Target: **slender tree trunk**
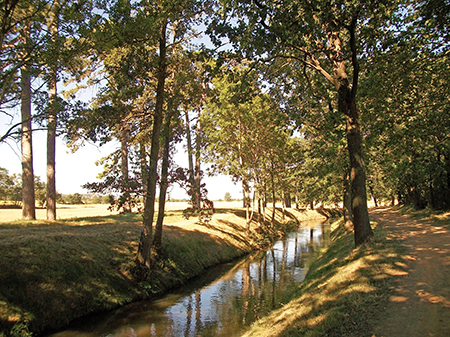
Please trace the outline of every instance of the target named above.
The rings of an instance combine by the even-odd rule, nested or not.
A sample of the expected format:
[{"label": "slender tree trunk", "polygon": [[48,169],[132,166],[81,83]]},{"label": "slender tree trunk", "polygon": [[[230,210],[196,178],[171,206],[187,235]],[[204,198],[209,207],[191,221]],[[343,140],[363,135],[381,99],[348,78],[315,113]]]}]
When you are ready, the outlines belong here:
[{"label": "slender tree trunk", "polygon": [[445,195],[446,205],[446,209],[449,209],[450,207],[450,154],[446,153],[444,156],[446,172],[446,191]]},{"label": "slender tree trunk", "polygon": [[121,163],[122,185],[122,192],[124,196],[124,201],[122,206],[124,213],[131,212],[130,197],[129,175],[128,160],[128,132],[127,127],[125,122],[123,122],[122,127],[120,131],[121,151]]},{"label": "slender tree trunk", "polygon": [[[49,82],[49,91],[50,109],[48,115],[47,149],[47,168],[46,173],[47,177],[46,198],[47,220],[53,221],[56,220],[56,179],[55,175],[56,169],[55,165],[56,151],[55,152],[57,119],[59,109],[57,99],[57,75],[58,69],[57,64],[59,56],[55,52],[54,59],[49,62],[50,71]],[[49,22],[52,38],[52,45],[56,52],[57,49],[57,45],[59,13],[60,5],[58,0],[53,3],[54,5],[52,11],[50,14],[50,22]]]},{"label": "slender tree trunk", "polygon": [[196,140],[195,163],[195,184],[194,182],[195,190],[195,196],[196,208],[199,209],[201,208],[200,204],[201,200],[201,176],[200,172],[201,154],[201,108],[199,111],[196,128]]},{"label": "slender tree trunk", "polygon": [[55,66],[51,71],[49,84],[50,108],[48,115],[47,147],[47,168],[46,172],[47,176],[46,196],[47,220],[53,221],[56,220],[56,190],[55,167],[56,159],[55,161],[56,153],[56,132],[58,108],[57,95],[57,72]]},{"label": "slender tree trunk", "polygon": [[139,144],[139,152],[140,158],[141,172],[142,186],[143,204],[145,205],[146,201],[146,197],[148,178],[148,169],[147,156],[146,147],[143,141]]},{"label": "slender tree trunk", "polygon": [[161,172],[160,187],[159,204],[157,221],[155,227],[155,232],[153,240],[153,245],[157,253],[161,252],[162,244],[162,239],[163,223],[165,214],[165,210],[166,194],[168,186],[168,179],[169,157],[170,143],[172,139],[172,135],[170,127],[172,112],[169,112],[165,123],[163,127],[164,143]]},{"label": "slender tree trunk", "polygon": [[155,208],[155,199],[157,180],[157,167],[160,144],[160,134],[163,115],[164,96],[166,75],[166,37],[167,19],[162,25],[159,40],[159,57],[157,77],[156,104],[153,119],[153,125],[151,145],[150,161],[148,177],[147,190],[143,216],[143,224],[138,251],[137,262],[142,265],[150,267],[152,231],[153,220]]},{"label": "slender tree trunk", "polygon": [[195,200],[196,196],[195,189],[194,168],[193,159],[193,151],[191,134],[190,125],[189,115],[188,111],[185,111],[186,132],[187,144],[188,162],[189,172],[189,178],[188,176],[189,181],[191,197],[192,207],[197,210],[200,208],[196,208],[199,203]]},{"label": "slender tree trunk", "polygon": [[31,83],[29,69],[28,65],[24,65],[21,70],[21,107],[22,129],[22,139],[21,143],[22,151],[22,219],[36,219],[35,208],[35,200],[34,177],[33,164],[32,141],[31,105]]},{"label": "slender tree trunk", "polygon": [[243,207],[245,207],[246,211],[246,219],[247,223],[249,222],[250,214],[249,208],[250,206],[250,191],[248,183],[246,179],[244,177],[242,181],[243,195]]},{"label": "slender tree trunk", "polygon": [[285,206],[288,208],[292,208],[292,200],[291,195],[290,193],[286,193],[285,196],[284,201],[285,199]]},{"label": "slender tree trunk", "polygon": [[275,221],[276,205],[276,193],[275,189],[274,172],[273,173],[274,166],[272,162],[271,164],[272,168],[271,173],[271,179],[272,191],[273,207],[271,219],[271,225],[273,229]]},{"label": "slender tree trunk", "polygon": [[375,207],[378,207],[378,201],[374,192],[372,183],[369,183],[368,185],[374,204]]}]

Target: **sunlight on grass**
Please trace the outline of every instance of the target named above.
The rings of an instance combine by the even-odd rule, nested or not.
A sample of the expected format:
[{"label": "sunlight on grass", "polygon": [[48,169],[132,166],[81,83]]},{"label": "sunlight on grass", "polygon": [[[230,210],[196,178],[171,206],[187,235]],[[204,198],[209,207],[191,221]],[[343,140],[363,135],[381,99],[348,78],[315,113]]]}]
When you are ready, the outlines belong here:
[{"label": "sunlight on grass", "polygon": [[353,233],[347,232],[342,222],[335,222],[331,226],[333,230],[333,242],[328,248],[324,250],[320,258],[313,264],[304,283],[300,285],[292,301],[265,318],[254,324],[244,336],[353,336],[370,332],[370,325],[375,313],[383,308],[388,299],[389,290],[392,283],[390,275],[398,275],[404,272],[401,257],[393,244],[385,239],[385,233],[376,223],[372,224],[375,229],[375,238],[370,242],[356,249],[353,248]]}]

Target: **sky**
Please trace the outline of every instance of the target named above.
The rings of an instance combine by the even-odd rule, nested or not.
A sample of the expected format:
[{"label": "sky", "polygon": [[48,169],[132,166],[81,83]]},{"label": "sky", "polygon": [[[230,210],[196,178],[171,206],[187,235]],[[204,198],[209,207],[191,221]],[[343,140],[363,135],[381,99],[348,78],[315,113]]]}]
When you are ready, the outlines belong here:
[{"label": "sky", "polygon": [[[117,149],[119,145],[118,143],[109,143],[100,147],[93,144],[87,144],[74,153],[66,146],[62,138],[58,138],[56,144],[56,188],[58,193],[67,194],[79,193],[82,194],[89,192],[81,187],[84,183],[99,181],[96,176],[104,170],[101,166],[96,166],[95,162],[111,153]],[[211,200],[223,199],[226,192],[229,192],[233,198],[242,198],[242,187],[233,183],[230,177],[221,175],[214,177],[205,177],[204,181],[208,192],[208,198]],[[0,167],[7,169],[10,174],[21,174],[21,158],[20,143],[10,140],[6,143],[0,143]],[[33,160],[35,176],[39,176],[42,181],[46,182],[46,131],[38,131],[33,131]],[[0,113],[0,134],[3,135],[12,123],[18,122],[18,117],[13,121],[4,114]],[[181,145],[174,158],[178,165],[187,168],[187,155]],[[170,199],[179,199],[188,198],[185,192],[177,186],[172,186],[169,190]],[[19,108],[13,112],[17,117],[19,114]]]}]

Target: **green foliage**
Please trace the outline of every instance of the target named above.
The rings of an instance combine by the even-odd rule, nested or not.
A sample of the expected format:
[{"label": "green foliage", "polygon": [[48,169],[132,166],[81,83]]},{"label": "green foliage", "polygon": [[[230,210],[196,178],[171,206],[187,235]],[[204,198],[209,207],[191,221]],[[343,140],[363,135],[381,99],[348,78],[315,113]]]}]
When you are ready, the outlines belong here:
[{"label": "green foliage", "polygon": [[64,202],[68,204],[73,204],[75,205],[80,204],[84,204],[82,195],[78,193],[73,193],[75,194],[70,194],[64,197]]},{"label": "green foliage", "polygon": [[20,201],[20,199],[16,200],[19,195],[21,199],[21,190],[20,185],[16,176],[17,175],[9,175],[9,171],[4,168],[0,168],[0,199],[3,203],[10,202],[14,203]]},{"label": "green foliage", "polygon": [[[369,157],[369,182],[374,185],[375,193],[381,199],[390,200],[396,197],[399,202],[419,208],[430,207],[437,209],[448,209],[450,205],[450,186],[448,177],[450,172],[450,143],[448,137],[450,130],[450,120],[448,110],[450,105],[448,80],[450,73],[447,50],[450,46],[442,39],[442,35],[436,33],[435,29],[422,21],[414,19],[418,13],[411,9],[392,19],[393,25],[386,29],[387,42],[364,61],[374,71],[365,73],[361,83],[364,108],[369,113],[364,116],[367,150]],[[405,20],[411,23],[407,26],[403,25]]]},{"label": "green foliage", "polygon": [[286,116],[279,108],[273,98],[262,92],[257,81],[258,73],[252,70],[248,65],[242,64],[227,69],[224,67],[222,75],[216,77],[213,81],[213,91],[206,104],[205,110],[202,116],[202,126],[207,146],[206,150],[207,160],[213,162],[213,171],[229,174],[237,181],[241,181],[248,186],[252,183],[256,191],[262,195],[271,178],[276,181],[277,186],[283,186],[284,178],[290,164],[292,146],[294,141],[290,139],[292,131],[289,126]]}]

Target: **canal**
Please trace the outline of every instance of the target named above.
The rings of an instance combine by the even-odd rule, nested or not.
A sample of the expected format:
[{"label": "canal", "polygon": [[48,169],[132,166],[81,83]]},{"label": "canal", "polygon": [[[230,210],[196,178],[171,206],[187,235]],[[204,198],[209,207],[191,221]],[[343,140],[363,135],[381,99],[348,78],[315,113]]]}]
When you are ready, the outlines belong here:
[{"label": "canal", "polygon": [[329,242],[329,224],[310,221],[302,223],[298,230],[289,234],[282,240],[276,242],[270,250],[251,254],[242,259],[211,268],[185,285],[156,300],[135,302],[110,313],[94,316],[74,324],[65,330],[52,335],[52,337],[93,337],[103,336],[108,337],[163,336],[238,336],[253,322],[288,302],[292,296],[292,292],[304,279],[316,252]]}]

